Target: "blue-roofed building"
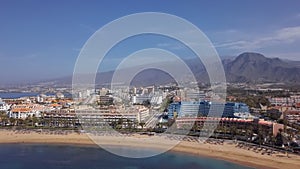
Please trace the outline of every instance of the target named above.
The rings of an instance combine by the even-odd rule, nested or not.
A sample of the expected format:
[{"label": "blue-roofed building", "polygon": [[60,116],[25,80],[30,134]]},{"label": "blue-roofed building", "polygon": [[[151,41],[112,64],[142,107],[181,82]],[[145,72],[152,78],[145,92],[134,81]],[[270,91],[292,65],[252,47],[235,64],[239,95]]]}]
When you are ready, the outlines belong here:
[{"label": "blue-roofed building", "polygon": [[224,117],[224,111],[226,108],[225,109],[226,104],[218,102],[209,102],[209,106],[210,106],[209,110],[209,114],[205,116],[214,117]]},{"label": "blue-roofed building", "polygon": [[177,117],[179,112],[180,112],[181,102],[175,102],[171,103],[168,107],[168,118],[171,119],[175,118]]},{"label": "blue-roofed building", "polygon": [[244,103],[236,103],[235,105],[234,116],[238,118],[253,118],[255,117],[251,115],[250,112],[248,105]]},{"label": "blue-roofed building", "polygon": [[233,118],[238,116],[235,116],[236,113],[243,113],[241,114],[249,113],[249,107],[244,103],[228,102],[227,102],[224,107],[224,109],[222,117],[226,117]]},{"label": "blue-roofed building", "polygon": [[197,117],[199,115],[200,103],[201,102],[181,102],[180,111],[178,115],[180,117]]},{"label": "blue-roofed building", "polygon": [[235,108],[235,112],[248,113],[250,112],[249,109],[248,105],[244,103],[236,103]]},{"label": "blue-roofed building", "polygon": [[209,112],[211,104],[211,102],[206,101],[202,101],[201,103],[200,101],[199,110],[199,114],[203,116],[207,116]]},{"label": "blue-roofed building", "polygon": [[225,103],[225,104],[223,112],[222,117],[228,117],[233,118],[234,117],[235,107],[235,103],[231,102],[227,102],[229,103]]},{"label": "blue-roofed building", "polygon": [[214,103],[206,101],[201,101],[203,102],[184,102],[172,103],[169,105],[168,112],[168,116],[169,118],[180,117],[190,117],[203,116],[218,117],[222,116],[223,117],[227,117],[231,118],[238,117],[236,118],[245,117],[250,117],[249,108],[245,103],[242,103],[228,102],[224,104],[220,103]]}]

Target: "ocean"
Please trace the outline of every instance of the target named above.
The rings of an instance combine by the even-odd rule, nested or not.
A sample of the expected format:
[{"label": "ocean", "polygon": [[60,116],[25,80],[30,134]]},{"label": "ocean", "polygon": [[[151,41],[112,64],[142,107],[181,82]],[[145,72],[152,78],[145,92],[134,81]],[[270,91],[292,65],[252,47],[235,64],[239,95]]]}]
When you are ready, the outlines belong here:
[{"label": "ocean", "polygon": [[210,158],[193,156],[181,153],[169,152],[156,156],[148,158],[140,159],[127,158],[114,155],[100,148],[93,147],[58,145],[11,144],[0,144],[0,169],[249,169],[251,168],[220,160]]},{"label": "ocean", "polygon": [[40,93],[30,92],[0,92],[0,98],[5,99],[14,99],[22,97],[29,97],[36,96]]},{"label": "ocean", "polygon": [[[0,92],[0,98],[5,99],[16,99],[22,97],[35,97],[39,95],[41,93],[33,92]],[[69,93],[62,93],[66,96],[65,97],[71,98],[71,94]],[[55,95],[55,93],[46,93],[46,95]]]}]

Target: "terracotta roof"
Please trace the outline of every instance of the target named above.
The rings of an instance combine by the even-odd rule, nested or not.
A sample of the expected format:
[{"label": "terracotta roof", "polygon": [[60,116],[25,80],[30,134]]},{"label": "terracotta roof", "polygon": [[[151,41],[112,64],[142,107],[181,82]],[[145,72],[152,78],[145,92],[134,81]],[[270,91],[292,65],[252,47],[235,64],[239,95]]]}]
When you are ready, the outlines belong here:
[{"label": "terracotta roof", "polygon": [[15,112],[30,112],[33,110],[30,108],[14,108],[10,111]]},{"label": "terracotta roof", "polygon": [[300,115],[300,110],[289,110],[285,111],[285,114],[295,114]]},{"label": "terracotta roof", "polygon": [[52,103],[54,104],[49,105],[53,107],[57,107],[62,106],[56,103]]}]

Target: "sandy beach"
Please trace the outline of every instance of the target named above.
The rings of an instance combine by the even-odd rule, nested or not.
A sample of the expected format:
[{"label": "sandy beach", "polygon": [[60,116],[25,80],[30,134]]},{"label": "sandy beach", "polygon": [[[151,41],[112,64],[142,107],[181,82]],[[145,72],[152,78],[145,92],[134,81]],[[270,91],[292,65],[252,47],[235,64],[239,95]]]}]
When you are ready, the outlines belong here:
[{"label": "sandy beach", "polygon": [[[266,150],[258,149],[255,147],[248,147],[240,144],[236,144],[230,141],[221,142],[217,141],[209,141],[204,143],[200,143],[195,139],[191,138],[185,139],[179,142],[177,136],[141,136],[137,134],[126,137],[126,138],[118,136],[103,134],[105,135],[99,135],[94,139],[102,143],[100,145],[110,145],[119,146],[148,148],[165,149],[165,147],[171,147],[173,143],[180,143],[170,150],[174,151],[191,154],[199,156],[205,156],[228,161],[257,168],[288,169],[292,169],[299,168],[300,164],[300,156],[291,154],[287,158],[286,154],[279,152],[274,152],[270,153]],[[48,132],[14,131],[4,130],[0,130],[0,143],[25,143],[52,144],[62,144],[86,146],[97,146],[90,138],[87,134],[81,134],[70,132],[60,132],[56,131]]]}]

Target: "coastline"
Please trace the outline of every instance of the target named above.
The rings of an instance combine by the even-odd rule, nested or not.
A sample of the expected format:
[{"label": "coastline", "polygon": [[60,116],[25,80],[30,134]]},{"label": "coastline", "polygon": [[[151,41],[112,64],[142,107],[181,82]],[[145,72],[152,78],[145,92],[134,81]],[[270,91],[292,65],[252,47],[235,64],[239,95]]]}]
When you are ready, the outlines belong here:
[{"label": "coastline", "polygon": [[[168,151],[174,152],[185,153],[191,155],[206,157],[227,161],[242,165],[256,168],[279,169],[279,168],[292,169],[299,167],[300,163],[300,156],[290,154],[288,158],[285,154],[264,155],[250,150],[239,148],[234,144],[227,142],[221,145],[219,144],[202,143],[190,141],[181,141],[180,143]],[[54,133],[18,132],[7,130],[0,130],[0,144],[45,144],[81,146],[98,147],[89,137],[87,134],[67,133]],[[135,135],[124,141],[124,137],[119,137],[107,135],[99,136],[102,145],[122,146],[150,149],[165,149],[165,146],[169,146],[172,141],[166,138],[155,136],[141,136]],[[138,144],[137,141],[145,143],[148,144]]]}]

